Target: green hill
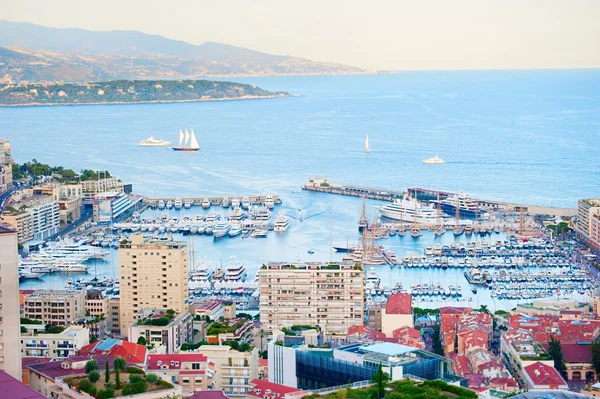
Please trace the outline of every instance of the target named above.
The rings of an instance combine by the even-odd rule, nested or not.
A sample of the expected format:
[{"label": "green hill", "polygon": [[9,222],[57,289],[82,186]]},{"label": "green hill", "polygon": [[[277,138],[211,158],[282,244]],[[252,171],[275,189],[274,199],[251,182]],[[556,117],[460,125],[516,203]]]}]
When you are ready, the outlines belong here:
[{"label": "green hill", "polygon": [[157,102],[183,102],[281,97],[290,95],[285,92],[271,92],[257,87],[253,85],[229,82],[202,80],[118,80],[104,82],[76,84],[46,84],[0,85],[0,106],[37,105],[111,104]]}]

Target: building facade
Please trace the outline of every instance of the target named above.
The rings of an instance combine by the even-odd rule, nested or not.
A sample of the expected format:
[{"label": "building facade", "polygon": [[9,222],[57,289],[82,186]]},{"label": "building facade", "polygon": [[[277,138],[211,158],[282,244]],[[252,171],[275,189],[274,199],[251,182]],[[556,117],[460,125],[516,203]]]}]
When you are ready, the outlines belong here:
[{"label": "building facade", "polygon": [[38,320],[44,325],[49,324],[61,326],[67,326],[77,319],[84,316],[86,312],[86,294],[84,290],[79,291],[61,290],[36,290],[34,293],[25,298],[24,305],[24,317],[33,320]]},{"label": "building facade", "polygon": [[107,192],[96,195],[92,198],[93,208],[93,220],[99,224],[107,224],[121,220],[142,205],[142,198],[120,192]]},{"label": "building facade", "polygon": [[302,264],[272,263],[262,266],[259,271],[260,285],[260,317],[264,329],[270,332],[295,325],[318,325],[328,335],[344,336],[349,327],[363,324],[364,308],[363,267],[352,263],[322,264],[314,262]]},{"label": "building facade", "polygon": [[122,244],[119,249],[120,281],[120,315],[121,335],[125,336],[129,335],[129,328],[135,320],[135,314],[144,308],[171,309],[178,313],[187,312],[189,307],[188,290],[188,249],[186,243],[180,242],[145,241],[142,235],[138,234],[132,237],[131,243]]},{"label": "building facade", "polygon": [[21,333],[20,348],[22,357],[43,357],[56,359],[65,358],[76,355],[79,350],[89,343],[90,334],[89,329],[79,326],[72,326],[57,334],[45,333],[45,326],[41,325],[26,325],[27,332]]},{"label": "building facade", "polygon": [[11,156],[10,143],[8,139],[0,138],[0,193],[4,192],[12,187],[12,160]]},{"label": "building facade", "polygon": [[0,224],[0,370],[4,371],[16,379],[21,380],[21,364],[19,351],[20,313],[19,279],[18,272],[18,239],[17,232],[9,226]]},{"label": "building facade", "polygon": [[181,385],[183,388],[193,392],[211,390],[214,388],[215,383],[213,379],[215,373],[214,366],[214,362],[209,361],[208,357],[203,354],[189,352],[191,353],[167,354],[153,354],[148,356],[147,368],[149,372],[164,374],[171,382]]},{"label": "building facade", "polygon": [[11,225],[19,231],[19,243],[23,244],[33,240],[44,240],[57,233],[60,228],[59,204],[54,201],[45,199],[40,201],[34,201],[15,204],[16,210],[12,212],[4,213],[3,220]]},{"label": "building facade", "polygon": [[164,311],[158,311],[152,308],[140,310],[135,316],[136,320],[129,327],[128,338],[135,343],[140,337],[144,337],[146,344],[156,347],[160,346],[164,346],[168,354],[176,353],[182,344],[192,342],[193,338],[193,316],[187,311],[178,314],[171,318],[167,325],[162,326],[148,324],[152,321],[164,317],[168,318]]},{"label": "building facade", "polygon": [[594,199],[582,199],[577,202],[577,221],[574,227],[577,234],[583,241],[597,249],[600,249],[600,198]]}]

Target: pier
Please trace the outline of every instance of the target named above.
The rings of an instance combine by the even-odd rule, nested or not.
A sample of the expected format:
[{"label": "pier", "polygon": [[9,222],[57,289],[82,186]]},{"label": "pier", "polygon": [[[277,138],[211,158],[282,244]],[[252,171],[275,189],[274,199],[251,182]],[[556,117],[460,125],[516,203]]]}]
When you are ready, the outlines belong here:
[{"label": "pier", "polygon": [[[230,201],[235,198],[239,199],[248,198],[252,205],[259,205],[264,204],[267,195],[256,195],[252,196],[236,195],[230,196],[214,196],[192,197],[180,197],[148,198],[146,202],[152,207],[155,207],[161,199],[165,203],[169,201],[173,202],[177,199],[184,201],[190,201],[192,206],[201,206],[201,203],[206,199],[210,200],[211,206],[221,206],[225,197]],[[281,204],[282,202],[278,195],[272,195],[275,204]]]},{"label": "pier", "polygon": [[[415,196],[418,200],[427,203],[432,203],[438,200],[443,200],[449,197],[456,195],[456,193],[422,188],[408,188],[404,191],[400,191],[332,183],[325,178],[310,178],[307,184],[301,186],[302,190],[332,194],[365,198],[392,202],[403,197],[405,195]],[[483,211],[514,213],[537,214],[571,217],[576,215],[577,210],[572,208],[565,208],[530,205],[518,204],[501,201],[473,198]]]}]

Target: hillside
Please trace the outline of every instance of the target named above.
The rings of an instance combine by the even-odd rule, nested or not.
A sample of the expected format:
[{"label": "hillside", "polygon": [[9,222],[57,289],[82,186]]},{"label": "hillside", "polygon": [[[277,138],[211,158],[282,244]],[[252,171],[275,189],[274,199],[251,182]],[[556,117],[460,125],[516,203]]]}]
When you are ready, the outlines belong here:
[{"label": "hillside", "polygon": [[260,98],[268,98],[288,96],[286,92],[269,92],[253,85],[228,82],[202,80],[164,81],[138,81],[121,80],[113,81],[83,84],[29,84],[16,86],[10,85],[0,85],[0,106],[33,105],[58,105],[134,103],[157,102],[182,102]]},{"label": "hillside", "polygon": [[315,62],[304,58],[269,54],[230,45],[210,42],[198,45],[134,31],[121,31],[99,32],[75,28],[63,29],[45,27],[28,23],[0,21],[0,46],[7,51],[16,50],[11,53],[0,53],[0,76],[10,75],[13,80],[79,82],[93,80],[118,79],[169,79],[196,78],[200,76],[243,76],[311,74],[353,74],[370,72],[359,68],[332,63]]}]

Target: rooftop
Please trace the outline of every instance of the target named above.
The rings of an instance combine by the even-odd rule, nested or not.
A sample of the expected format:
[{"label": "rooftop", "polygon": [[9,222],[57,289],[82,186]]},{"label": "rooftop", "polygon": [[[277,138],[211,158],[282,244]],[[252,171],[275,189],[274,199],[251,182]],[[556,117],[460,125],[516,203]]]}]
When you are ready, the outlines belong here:
[{"label": "rooftop", "polygon": [[32,299],[42,299],[46,298],[51,299],[60,299],[73,298],[83,293],[83,291],[71,290],[35,290],[27,299],[31,300]]},{"label": "rooftop", "polygon": [[204,355],[200,353],[188,352],[190,353],[170,354],[157,354],[149,355],[147,364],[149,370],[158,370],[167,365],[166,369],[182,369],[183,363],[192,362],[208,362],[208,358]]},{"label": "rooftop", "polygon": [[525,372],[529,377],[535,386],[548,386],[553,387],[567,385],[563,378],[560,375],[557,370],[550,366],[540,362],[537,362],[523,368]]},{"label": "rooftop", "polygon": [[391,314],[408,315],[412,314],[412,298],[410,294],[401,293],[397,293],[389,296],[387,302],[385,314]]},{"label": "rooftop", "polygon": [[128,363],[141,364],[145,363],[147,352],[147,348],[143,345],[131,342],[111,338],[89,344],[83,347],[80,352],[83,355],[105,355],[111,358],[121,357],[125,359]]},{"label": "rooftop", "polygon": [[[64,377],[74,375],[84,374],[85,372],[84,368],[70,368],[72,367],[63,368],[63,363],[69,363],[83,361],[86,359],[92,359],[91,355],[83,357],[79,356],[72,358],[68,358],[61,361],[50,361],[47,363],[34,364],[28,366],[31,371],[41,374],[53,380],[60,377]],[[99,355],[93,357],[98,363],[103,370],[102,366],[109,360],[109,367],[112,367],[112,358],[108,356]]]},{"label": "rooftop", "polygon": [[2,222],[0,222],[0,234],[13,234],[17,232],[10,224]]},{"label": "rooftop", "polygon": [[302,390],[300,389],[278,384],[264,380],[254,379],[249,383],[255,387],[250,389],[247,393],[248,396],[256,397],[262,399],[267,395],[269,395],[272,397],[283,398],[287,394],[298,392],[302,392]]},{"label": "rooftop", "polygon": [[0,398],[21,399],[43,399],[44,397],[24,384],[3,371],[0,370]]},{"label": "rooftop", "polygon": [[222,300],[215,300],[207,299],[201,302],[192,304],[192,305],[196,307],[196,311],[199,310],[211,310],[211,311],[217,308],[223,304],[225,302]]}]

